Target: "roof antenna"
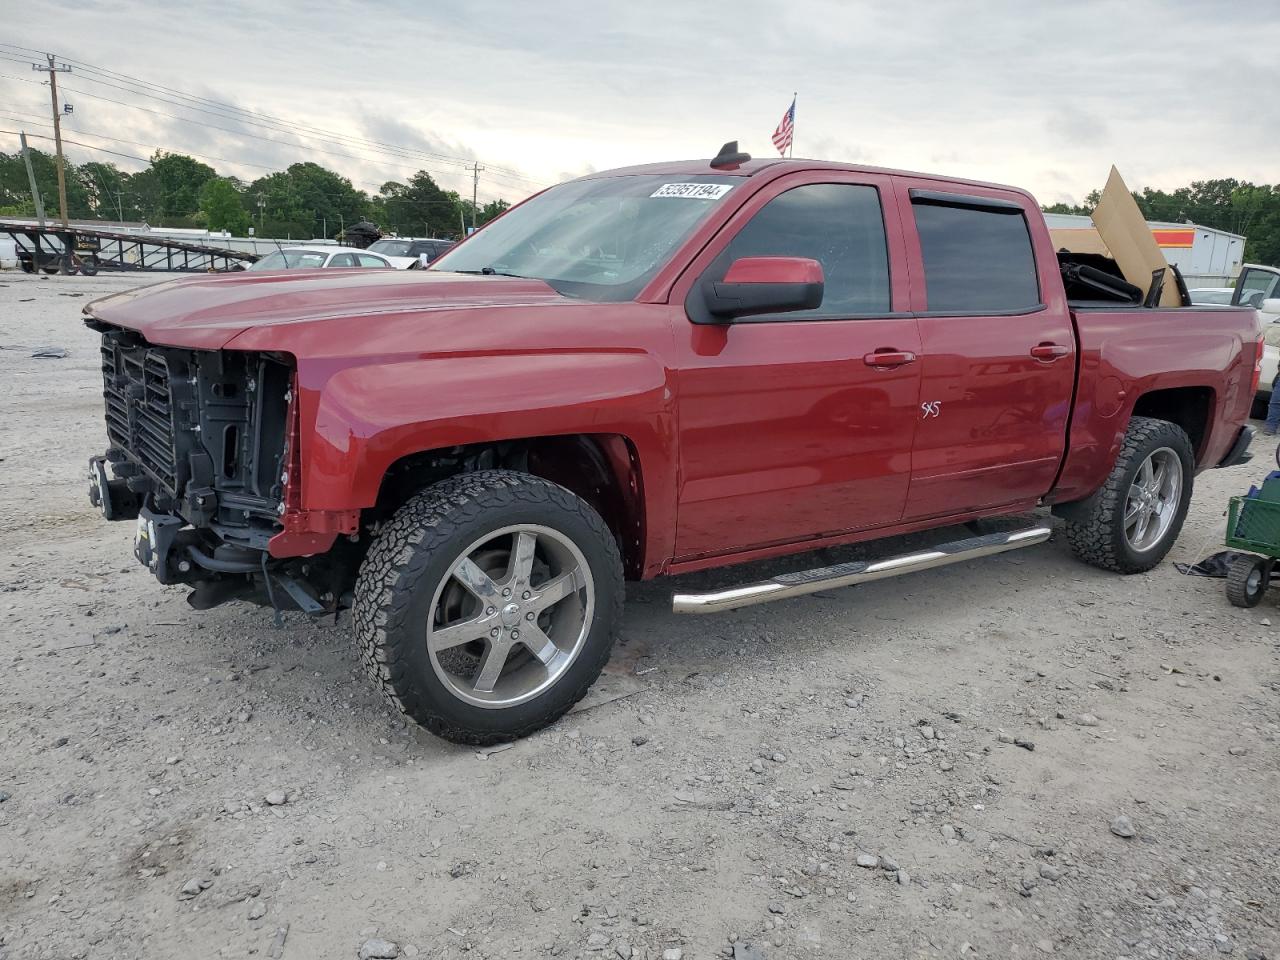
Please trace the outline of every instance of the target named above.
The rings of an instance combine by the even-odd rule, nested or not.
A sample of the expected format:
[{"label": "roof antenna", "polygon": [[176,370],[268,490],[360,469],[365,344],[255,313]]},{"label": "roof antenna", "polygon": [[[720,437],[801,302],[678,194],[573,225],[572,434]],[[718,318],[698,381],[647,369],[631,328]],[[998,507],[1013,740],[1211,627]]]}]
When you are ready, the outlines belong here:
[{"label": "roof antenna", "polygon": [[747,153],[739,151],[738,141],[731,141],[724,144],[715,158],[711,161],[710,166],[714,169],[735,169],[742,164],[751,160],[751,156]]}]

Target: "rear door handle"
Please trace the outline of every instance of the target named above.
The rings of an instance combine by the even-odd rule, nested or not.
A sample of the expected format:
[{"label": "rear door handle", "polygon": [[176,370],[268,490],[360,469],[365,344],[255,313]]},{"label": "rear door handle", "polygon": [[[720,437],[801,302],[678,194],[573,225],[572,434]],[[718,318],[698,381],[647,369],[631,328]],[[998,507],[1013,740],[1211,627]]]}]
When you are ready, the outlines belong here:
[{"label": "rear door handle", "polygon": [[1069,347],[1049,342],[1044,342],[1030,349],[1030,355],[1034,358],[1042,361],[1051,362],[1069,354],[1071,351]]},{"label": "rear door handle", "polygon": [[864,355],[863,362],[869,366],[879,368],[892,368],[902,366],[914,362],[917,356],[913,353],[908,351],[898,351],[886,348],[880,348],[873,352]]}]

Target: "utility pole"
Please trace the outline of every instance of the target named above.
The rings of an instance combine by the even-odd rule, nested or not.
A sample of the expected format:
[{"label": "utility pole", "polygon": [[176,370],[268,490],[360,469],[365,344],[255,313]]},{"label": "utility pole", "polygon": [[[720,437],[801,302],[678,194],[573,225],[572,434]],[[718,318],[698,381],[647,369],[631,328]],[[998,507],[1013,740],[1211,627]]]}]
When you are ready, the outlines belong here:
[{"label": "utility pole", "polygon": [[32,167],[25,132],[20,132],[21,151],[28,175],[38,221],[41,228],[45,227],[45,215],[42,201]]},{"label": "utility pole", "polygon": [[122,206],[122,192],[118,190],[115,193],[117,201],[117,207],[120,225],[123,229],[124,224]]},{"label": "utility pole", "polygon": [[60,218],[64,229],[69,227],[67,211],[65,172],[60,126],[60,110],[58,98],[56,77],[59,73],[72,71],[69,65],[57,63],[54,55],[46,54],[47,66],[32,63],[32,70],[49,74],[56,157],[56,164],[60,211]]},{"label": "utility pole", "polygon": [[259,236],[261,236],[264,226],[264,220],[265,202],[264,195],[260,192],[257,196],[257,203],[259,210],[259,229],[258,227]]},{"label": "utility pole", "polygon": [[473,232],[476,228],[478,185],[478,181],[479,173],[485,169],[476,162],[473,165],[473,194],[472,217],[471,228]]}]

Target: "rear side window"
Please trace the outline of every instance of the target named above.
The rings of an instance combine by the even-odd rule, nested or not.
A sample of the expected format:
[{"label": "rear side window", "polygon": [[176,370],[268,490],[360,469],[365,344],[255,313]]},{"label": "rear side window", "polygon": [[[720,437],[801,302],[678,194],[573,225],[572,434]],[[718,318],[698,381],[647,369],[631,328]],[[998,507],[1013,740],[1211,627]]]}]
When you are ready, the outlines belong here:
[{"label": "rear side window", "polygon": [[752,217],[717,260],[718,275],[722,277],[734,260],[746,257],[779,256],[811,258],[822,263],[824,274],[824,293],[822,305],[814,310],[790,312],[776,317],[750,318],[785,320],[841,317],[849,315],[887,313],[890,309],[889,269],[884,225],[878,191],[872,186],[848,184],[811,184],[792,188],[772,199]]},{"label": "rear side window", "polygon": [[1016,312],[1036,308],[1040,303],[1036,266],[1026,220],[1019,208],[975,206],[913,199],[913,209],[923,257],[929,312],[968,313]]}]

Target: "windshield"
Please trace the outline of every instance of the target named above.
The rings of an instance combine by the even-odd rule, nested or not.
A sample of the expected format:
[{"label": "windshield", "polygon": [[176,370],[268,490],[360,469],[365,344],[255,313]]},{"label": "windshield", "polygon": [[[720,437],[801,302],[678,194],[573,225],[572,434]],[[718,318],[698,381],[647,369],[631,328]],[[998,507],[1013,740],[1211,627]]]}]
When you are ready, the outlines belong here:
[{"label": "windshield", "polygon": [[406,257],[411,255],[411,242],[406,240],[383,239],[373,243],[368,249],[373,252],[389,256]]},{"label": "windshield", "polygon": [[461,245],[437,259],[430,270],[468,273],[492,273],[542,279],[564,295],[602,301],[619,301],[633,298],[701,221],[728,195],[741,178],[722,176],[638,175],[569,182],[544,192],[491,223]]},{"label": "windshield", "polygon": [[326,258],[326,253],[300,250],[284,250],[272,253],[254,263],[249,269],[254,270],[273,270],[303,268],[318,268],[323,266]]}]

